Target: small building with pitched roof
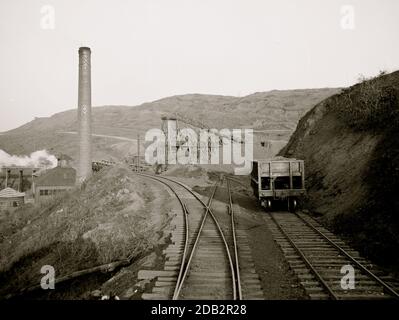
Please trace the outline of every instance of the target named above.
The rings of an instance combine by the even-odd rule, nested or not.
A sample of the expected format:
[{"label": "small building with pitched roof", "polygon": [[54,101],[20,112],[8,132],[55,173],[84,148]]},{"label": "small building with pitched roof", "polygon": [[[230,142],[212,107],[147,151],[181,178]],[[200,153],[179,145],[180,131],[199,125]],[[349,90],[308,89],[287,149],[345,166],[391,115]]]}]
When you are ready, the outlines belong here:
[{"label": "small building with pitched roof", "polygon": [[74,188],[76,184],[76,170],[70,166],[71,158],[66,155],[62,155],[58,157],[58,162],[57,167],[49,170],[45,173],[34,179],[33,187],[33,191],[35,198],[36,202],[44,200],[49,198],[60,193],[70,190]]},{"label": "small building with pitched roof", "polygon": [[22,206],[25,202],[25,193],[19,192],[9,187],[6,188],[0,191],[0,210],[4,210],[15,209],[18,207]]}]

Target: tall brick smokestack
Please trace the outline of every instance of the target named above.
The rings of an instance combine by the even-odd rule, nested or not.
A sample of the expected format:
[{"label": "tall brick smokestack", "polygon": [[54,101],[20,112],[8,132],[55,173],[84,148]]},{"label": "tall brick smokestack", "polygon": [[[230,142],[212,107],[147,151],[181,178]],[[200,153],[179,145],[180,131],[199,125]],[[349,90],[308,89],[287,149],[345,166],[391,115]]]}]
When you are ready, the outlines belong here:
[{"label": "tall brick smokestack", "polygon": [[81,183],[88,179],[92,173],[91,143],[91,50],[87,47],[81,47],[79,50],[79,81],[78,104],[79,141],[79,157],[78,178],[80,183]]}]

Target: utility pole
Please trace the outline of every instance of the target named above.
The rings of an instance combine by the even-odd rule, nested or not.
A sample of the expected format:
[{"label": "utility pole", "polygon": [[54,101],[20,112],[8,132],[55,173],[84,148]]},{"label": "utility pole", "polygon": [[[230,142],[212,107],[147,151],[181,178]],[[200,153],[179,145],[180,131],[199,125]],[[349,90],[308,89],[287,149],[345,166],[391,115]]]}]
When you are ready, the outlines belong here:
[{"label": "utility pole", "polygon": [[137,154],[137,172],[140,172],[140,136],[138,133],[137,138],[137,151],[138,149]]},{"label": "utility pole", "polygon": [[9,171],[6,167],[6,173],[5,184],[5,188],[9,187],[8,186],[8,179]]}]

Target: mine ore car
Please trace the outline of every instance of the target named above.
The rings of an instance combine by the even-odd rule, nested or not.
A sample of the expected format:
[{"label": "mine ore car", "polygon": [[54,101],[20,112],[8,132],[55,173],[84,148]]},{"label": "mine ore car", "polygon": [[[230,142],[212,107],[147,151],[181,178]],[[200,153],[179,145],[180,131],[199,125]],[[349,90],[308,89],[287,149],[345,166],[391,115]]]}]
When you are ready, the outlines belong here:
[{"label": "mine ore car", "polygon": [[262,206],[268,209],[272,208],[273,203],[284,201],[287,205],[288,211],[293,211],[297,208],[299,200],[306,194],[305,185],[305,178],[304,161],[301,160],[279,157],[272,159],[258,160],[252,161],[251,184],[254,194],[259,200]]}]

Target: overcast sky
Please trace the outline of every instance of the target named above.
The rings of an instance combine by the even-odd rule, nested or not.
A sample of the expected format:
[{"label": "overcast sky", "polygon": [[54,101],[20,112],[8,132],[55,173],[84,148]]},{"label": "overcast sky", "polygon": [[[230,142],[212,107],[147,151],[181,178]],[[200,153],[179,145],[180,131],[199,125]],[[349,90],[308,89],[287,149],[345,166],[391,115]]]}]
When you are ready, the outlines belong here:
[{"label": "overcast sky", "polygon": [[135,105],[173,95],[191,93],[217,94],[243,96],[254,92],[281,89],[347,86],[355,83],[359,75],[375,75],[382,69],[393,71],[399,69],[399,0],[322,0],[143,0],[0,0],[0,131],[8,130],[31,120],[36,116],[47,116],[77,106],[78,46],[90,46],[92,50],[92,63],[93,105]]}]

